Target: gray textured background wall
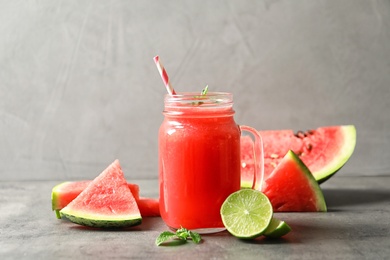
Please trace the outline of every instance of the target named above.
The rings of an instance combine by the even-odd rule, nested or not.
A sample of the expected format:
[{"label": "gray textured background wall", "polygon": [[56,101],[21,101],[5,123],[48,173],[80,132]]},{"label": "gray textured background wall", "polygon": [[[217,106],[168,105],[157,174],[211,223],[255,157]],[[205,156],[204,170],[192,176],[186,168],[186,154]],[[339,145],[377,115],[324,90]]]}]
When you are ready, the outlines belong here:
[{"label": "gray textured background wall", "polygon": [[157,178],[157,133],[162,117],[163,97],[165,90],[152,59],[156,54],[160,55],[175,88],[180,91],[201,90],[207,83],[211,90],[233,92],[235,99],[236,119],[238,123],[252,125],[259,129],[308,129],[326,125],[355,124],[358,132],[358,143],[353,157],[339,175],[389,174],[390,167],[390,1],[347,0],[337,1],[94,1],[43,1],[0,1],[0,180],[60,180],[93,178],[117,157],[120,161],[128,179]]}]

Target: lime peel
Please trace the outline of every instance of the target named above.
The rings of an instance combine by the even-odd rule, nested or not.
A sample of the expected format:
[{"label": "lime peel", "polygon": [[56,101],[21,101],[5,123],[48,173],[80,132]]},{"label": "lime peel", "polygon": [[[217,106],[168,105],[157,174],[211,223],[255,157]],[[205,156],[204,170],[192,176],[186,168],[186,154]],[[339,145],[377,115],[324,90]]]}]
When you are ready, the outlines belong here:
[{"label": "lime peel", "polygon": [[272,218],[271,222],[265,231],[263,235],[270,238],[279,238],[287,234],[292,230],[290,226],[284,221],[274,218]]}]

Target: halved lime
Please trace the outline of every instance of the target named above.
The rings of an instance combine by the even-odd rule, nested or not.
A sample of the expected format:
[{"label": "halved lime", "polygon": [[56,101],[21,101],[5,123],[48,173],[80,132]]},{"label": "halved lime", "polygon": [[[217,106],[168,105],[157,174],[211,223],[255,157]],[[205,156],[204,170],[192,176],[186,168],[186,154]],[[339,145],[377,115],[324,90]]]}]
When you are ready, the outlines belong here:
[{"label": "halved lime", "polygon": [[285,235],[291,231],[292,230],[290,226],[284,221],[274,218],[272,218],[271,222],[265,231],[263,235],[267,237],[274,238],[279,238]]},{"label": "halved lime", "polygon": [[272,205],[266,195],[257,190],[249,189],[242,189],[231,194],[224,202],[221,207],[221,214],[222,220],[227,230],[233,235],[239,238],[246,239],[254,238],[261,235],[266,230],[270,223],[273,215]]}]

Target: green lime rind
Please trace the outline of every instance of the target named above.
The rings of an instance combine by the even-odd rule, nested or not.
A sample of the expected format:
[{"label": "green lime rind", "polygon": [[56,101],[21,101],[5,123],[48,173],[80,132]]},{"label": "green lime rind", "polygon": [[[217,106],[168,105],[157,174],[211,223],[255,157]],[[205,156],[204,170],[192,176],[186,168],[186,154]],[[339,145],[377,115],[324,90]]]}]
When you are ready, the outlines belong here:
[{"label": "green lime rind", "polygon": [[134,226],[139,225],[142,223],[142,218],[140,215],[136,215],[132,217],[122,218],[108,219],[110,218],[103,218],[100,216],[96,216],[94,219],[93,215],[91,216],[86,217],[81,214],[73,213],[74,214],[66,213],[61,210],[60,213],[61,217],[64,217],[74,223],[85,226],[97,228],[121,228],[130,227]]},{"label": "green lime rind", "polygon": [[266,195],[257,190],[249,189],[243,189],[230,194],[221,207],[221,211],[220,211],[223,223],[226,229],[234,236],[243,239],[252,239],[262,235],[270,223],[273,215],[272,205]]},{"label": "green lime rind", "polygon": [[346,125],[341,127],[343,133],[345,138],[342,146],[339,153],[334,156],[333,160],[329,162],[326,166],[319,170],[312,173],[318,183],[320,184],[326,181],[341,169],[351,157],[354,151],[356,144],[356,137],[357,139],[356,129],[354,125]]},{"label": "green lime rind", "polygon": [[290,226],[284,221],[274,218],[273,217],[269,225],[263,234],[265,236],[271,238],[279,238],[287,234],[292,230]]}]

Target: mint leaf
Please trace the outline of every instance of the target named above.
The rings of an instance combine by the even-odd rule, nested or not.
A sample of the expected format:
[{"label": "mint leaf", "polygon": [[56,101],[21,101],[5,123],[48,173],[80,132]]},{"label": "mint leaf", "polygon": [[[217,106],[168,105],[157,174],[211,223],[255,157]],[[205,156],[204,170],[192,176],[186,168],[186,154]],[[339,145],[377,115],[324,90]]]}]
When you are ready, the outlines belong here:
[{"label": "mint leaf", "polygon": [[[206,98],[203,96],[206,96],[208,91],[208,85],[206,85],[206,87],[201,91],[201,95],[200,96],[198,95],[199,96],[194,96],[195,99],[201,99]],[[205,102],[199,101],[197,102],[192,102],[192,105],[200,105],[204,103]]]},{"label": "mint leaf", "polygon": [[186,229],[182,227],[183,228],[178,229],[176,232],[176,236],[181,239],[183,240],[187,240],[187,239],[189,235],[189,231]]},{"label": "mint leaf", "polygon": [[198,233],[191,231],[188,232],[190,237],[191,237],[192,241],[197,244],[200,243],[201,239],[200,233],[199,235]]},{"label": "mint leaf", "polygon": [[203,96],[207,94],[208,90],[208,85],[206,85],[206,87],[202,90],[201,95]]},{"label": "mint leaf", "polygon": [[168,231],[165,231],[161,233],[157,238],[155,242],[156,245],[158,246],[167,241],[177,236],[173,233]]},{"label": "mint leaf", "polygon": [[[177,245],[181,244],[186,243],[189,238],[196,244],[200,243],[201,239],[201,235],[197,233],[189,230],[185,228],[182,227],[175,232],[177,233],[173,233],[169,231],[165,231],[160,234],[157,238],[155,242],[157,246],[159,246],[165,242],[172,240],[170,244],[171,245]],[[182,241],[179,243],[172,243],[176,241],[177,242]]]}]

